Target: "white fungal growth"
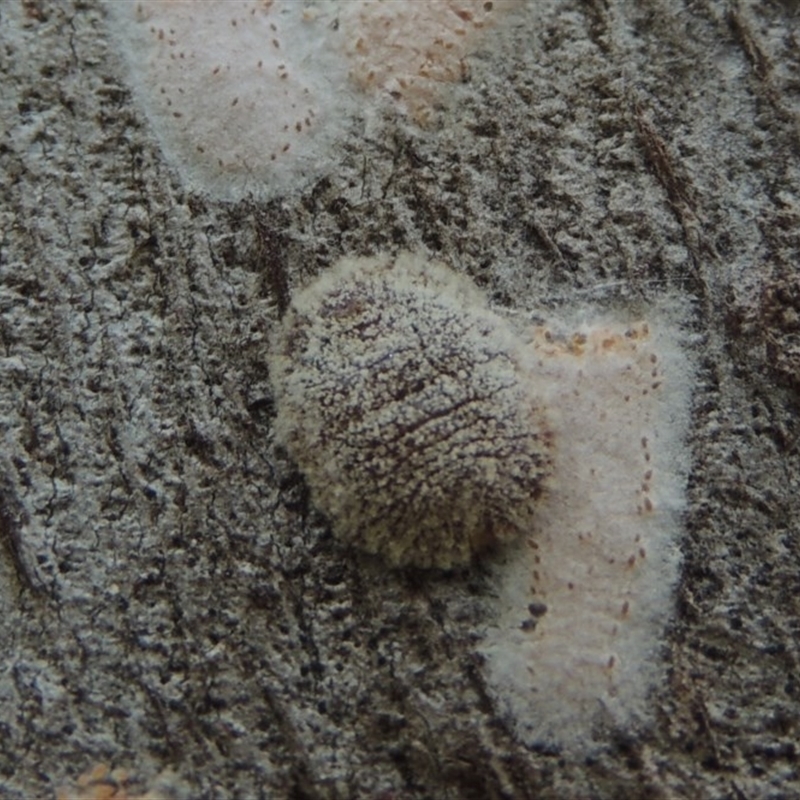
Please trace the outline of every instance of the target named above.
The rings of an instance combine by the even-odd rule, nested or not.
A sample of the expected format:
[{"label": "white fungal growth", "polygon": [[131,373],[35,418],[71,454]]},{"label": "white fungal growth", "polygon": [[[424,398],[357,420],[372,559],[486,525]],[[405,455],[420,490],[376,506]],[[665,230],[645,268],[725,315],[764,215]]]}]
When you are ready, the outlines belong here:
[{"label": "white fungal growth", "polygon": [[599,722],[625,725],[648,720],[647,693],[664,674],[659,644],[672,608],[672,593],[678,575],[680,522],[689,457],[685,443],[692,371],[682,351],[679,313],[655,308],[647,322],[624,324],[607,319],[575,326],[566,321],[524,332],[493,312],[473,285],[444,266],[408,254],[394,261],[389,258],[343,260],[296,297],[273,342],[269,365],[278,407],[276,433],[306,474],[315,502],[330,518],[339,538],[398,564],[447,567],[466,563],[487,543],[507,543],[489,563],[493,576],[491,621],[481,645],[489,687],[525,742],[589,749]]},{"label": "white fungal growth", "polygon": [[345,61],[331,50],[329,21],[308,13],[303,2],[258,2],[250,0],[187,2],[183,0],[131,0],[107,5],[130,67],[129,77],[170,161],[177,165],[189,185],[219,194],[253,192],[264,194],[319,172],[332,141],[343,137],[349,115],[356,109],[351,95],[342,91],[348,81]]},{"label": "white fungal growth", "polygon": [[549,468],[549,431],[539,405],[535,376],[523,367],[521,343],[508,324],[491,310],[471,283],[443,265],[410,254],[398,258],[344,259],[295,298],[272,344],[269,366],[278,409],[275,433],[304,471],[316,505],[328,515],[340,539],[386,558],[391,564],[446,568],[467,563],[476,551],[534,529],[537,503]]},{"label": "white fungal growth", "polygon": [[494,604],[495,621],[482,644],[491,690],[514,720],[521,738],[531,744],[553,743],[582,748],[590,747],[595,723],[624,724],[648,719],[648,691],[664,676],[659,642],[672,609],[679,564],[678,544],[689,455],[685,444],[692,372],[680,346],[681,335],[675,314],[655,310],[649,322],[626,326],[606,321],[582,326],[578,334],[559,338],[539,328],[532,337],[529,353],[538,377],[539,399],[547,411],[554,438],[553,473],[532,529],[521,546],[506,551],[493,569],[498,586]]},{"label": "white fungal growth", "polygon": [[313,3],[302,0],[117,0],[106,5],[111,23],[130,68],[129,77],[170,161],[176,164],[188,185],[222,195],[248,193],[271,195],[330,171],[333,144],[344,141],[354,119],[372,114],[383,105],[401,109],[419,123],[429,123],[442,100],[444,87],[466,77],[466,59],[487,29],[521,0],[319,0]]}]

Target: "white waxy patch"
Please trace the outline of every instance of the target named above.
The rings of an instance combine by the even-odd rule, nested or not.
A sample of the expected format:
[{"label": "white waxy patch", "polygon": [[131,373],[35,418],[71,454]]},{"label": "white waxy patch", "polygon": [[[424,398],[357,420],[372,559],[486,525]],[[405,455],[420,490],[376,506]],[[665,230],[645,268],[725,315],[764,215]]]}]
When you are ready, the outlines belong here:
[{"label": "white waxy patch", "polygon": [[465,59],[476,46],[481,35],[507,11],[522,6],[522,0],[427,0],[423,2],[388,2],[384,0],[367,0],[360,2],[348,1],[342,3],[342,22],[349,35],[342,41],[351,65],[350,75],[361,89],[394,98],[415,121],[425,125],[434,120],[436,107],[441,98],[443,86],[468,80],[469,72]]},{"label": "white waxy patch", "polygon": [[359,0],[216,0],[119,0],[107,4],[109,17],[130,67],[129,78],[168,156],[189,185],[221,196],[272,195],[302,184],[334,169],[333,144],[344,141],[356,118],[372,116],[384,106],[401,109],[422,125],[433,120],[447,85],[465,79],[466,59],[502,12],[521,5],[519,0],[426,0],[422,2]]},{"label": "white waxy patch", "polygon": [[222,194],[254,192],[260,194],[320,171],[320,160],[333,140],[342,137],[347,116],[355,107],[352,99],[340,89],[347,83],[347,65],[331,50],[328,20],[309,13],[302,2],[255,2],[248,0],[189,2],[178,0],[143,0],[112,3],[108,6],[130,67],[130,78],[168,156],[191,186]]},{"label": "white waxy patch", "polygon": [[604,323],[583,327],[579,333],[563,339],[541,328],[534,332],[528,355],[539,380],[539,397],[553,431],[553,473],[538,509],[536,524],[524,541],[504,554],[493,569],[497,587],[494,599],[495,620],[481,646],[491,690],[525,742],[590,749],[596,724],[625,725],[648,720],[648,693],[663,676],[662,634],[673,608],[673,595],[680,561],[678,548],[689,455],[686,443],[691,380],[690,364],[680,348],[681,331],[673,316],[663,311],[631,327]]},{"label": "white waxy patch", "polygon": [[398,565],[448,568],[466,564],[488,547],[520,537],[534,525],[539,497],[550,468],[550,430],[536,402],[537,376],[521,365],[522,343],[506,320],[489,309],[485,298],[469,280],[418,252],[396,257],[344,258],[297,295],[274,336],[268,362],[277,408],[274,436],[287,448],[305,474],[316,506],[327,514],[339,539]]}]

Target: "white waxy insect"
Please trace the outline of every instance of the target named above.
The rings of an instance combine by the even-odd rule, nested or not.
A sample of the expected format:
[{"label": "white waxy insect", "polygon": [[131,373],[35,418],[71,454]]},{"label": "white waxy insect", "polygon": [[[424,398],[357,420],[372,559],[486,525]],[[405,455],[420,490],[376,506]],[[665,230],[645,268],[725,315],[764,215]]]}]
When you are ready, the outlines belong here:
[{"label": "white waxy insect", "polygon": [[490,309],[474,285],[445,266],[408,253],[398,258],[344,259],[296,296],[273,342],[269,368],[278,406],[276,434],[305,473],[316,505],[328,515],[339,539],[382,556],[391,564],[446,568],[465,564],[486,545],[507,541],[534,528],[537,504],[550,468],[550,438],[546,420],[536,399],[535,376],[523,364],[523,345],[508,323]]}]

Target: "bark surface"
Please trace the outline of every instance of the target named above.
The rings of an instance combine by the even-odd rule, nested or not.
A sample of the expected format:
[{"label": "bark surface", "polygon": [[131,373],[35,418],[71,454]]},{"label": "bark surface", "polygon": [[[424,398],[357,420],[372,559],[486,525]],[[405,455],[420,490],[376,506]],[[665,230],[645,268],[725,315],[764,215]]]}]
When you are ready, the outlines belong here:
[{"label": "bark surface", "polygon": [[[0,7],[0,641],[0,794],[9,800],[46,799],[96,761],[131,767],[144,788],[171,767],[177,793],[191,798],[617,798],[786,798],[799,796],[800,674],[800,470],[798,402],[800,383],[800,219],[798,3],[788,0],[541,0],[536,26],[506,32],[504,62],[475,53],[443,123],[428,130],[386,119],[373,134],[341,144],[327,176],[281,199],[219,202],[181,187],[129,90],[99,2],[4,1]],[[655,725],[643,731],[616,731],[590,760],[523,748],[485,690],[475,651],[490,586],[481,568],[454,574],[386,571],[378,562],[343,551],[309,501],[302,477],[271,440],[272,405],[264,355],[265,341],[295,288],[342,256],[422,246],[477,282],[500,308],[556,307],[575,298],[640,306],[676,290],[692,301],[699,359],[691,435],[693,458],[676,613],[663,642],[670,676],[653,694]]]}]

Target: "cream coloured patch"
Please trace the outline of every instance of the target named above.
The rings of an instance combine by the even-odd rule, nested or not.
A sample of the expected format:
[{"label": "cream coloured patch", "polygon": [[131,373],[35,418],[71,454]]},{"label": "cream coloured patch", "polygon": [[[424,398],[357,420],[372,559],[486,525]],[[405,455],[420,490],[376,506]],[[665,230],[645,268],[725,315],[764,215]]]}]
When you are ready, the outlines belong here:
[{"label": "cream coloured patch", "polygon": [[504,554],[494,569],[496,595],[492,600],[496,617],[481,645],[490,687],[501,705],[513,717],[520,737],[529,744],[553,743],[586,748],[596,723],[626,724],[648,718],[648,692],[664,672],[659,647],[672,606],[679,564],[678,542],[689,456],[685,440],[690,392],[691,368],[680,348],[680,328],[663,312],[648,322],[627,327],[612,323],[589,326],[566,338],[541,328],[533,332],[529,349],[532,370],[541,378],[539,397],[554,432],[553,475],[538,512],[537,523],[524,542]]},{"label": "cream coloured patch", "polygon": [[106,4],[110,21],[129,65],[129,78],[169,158],[190,186],[221,195],[273,195],[335,170],[334,144],[344,142],[355,119],[369,118],[385,107],[400,109],[422,124],[430,122],[444,97],[444,88],[467,77],[466,57],[472,53],[484,32],[508,10],[520,5],[520,0],[427,0],[419,2],[377,0],[215,0],[128,0]]},{"label": "cream coloured patch", "polygon": [[429,0],[425,2],[387,2],[383,0],[348,1],[342,4],[342,22],[350,33],[342,40],[350,63],[350,76],[360,88],[392,99],[401,105],[414,120],[424,125],[432,122],[445,85],[468,80],[469,72],[465,59],[475,47],[482,33],[501,17],[502,13],[522,5],[522,0]]},{"label": "cream coloured patch", "polygon": [[330,49],[330,20],[307,12],[304,3],[237,1],[183,2],[179,0],[142,0],[109,4],[110,17],[130,66],[130,79],[158,135],[164,151],[190,185],[220,194],[254,192],[260,195],[319,171],[319,154],[344,133],[346,116],[355,106],[341,90],[347,81],[347,65]]}]

